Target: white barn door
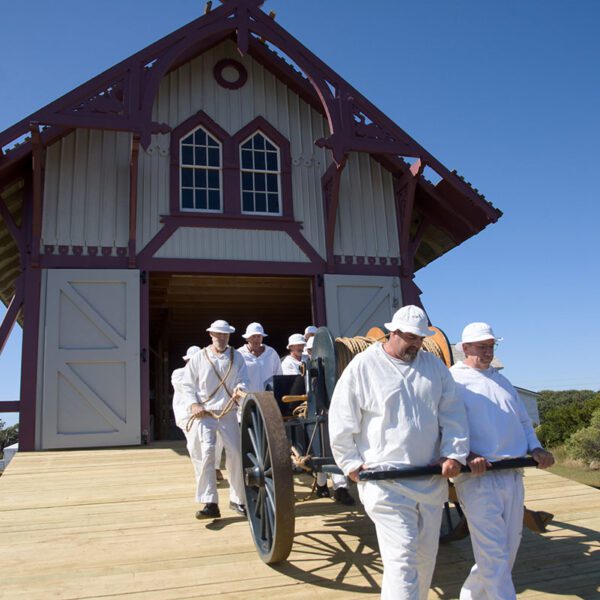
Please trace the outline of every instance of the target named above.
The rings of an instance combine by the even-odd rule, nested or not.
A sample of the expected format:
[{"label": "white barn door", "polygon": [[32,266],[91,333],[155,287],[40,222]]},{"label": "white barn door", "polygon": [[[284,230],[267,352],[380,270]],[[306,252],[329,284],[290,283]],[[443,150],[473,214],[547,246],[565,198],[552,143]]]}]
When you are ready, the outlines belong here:
[{"label": "white barn door", "polygon": [[365,334],[373,326],[383,327],[383,322],[389,322],[394,311],[401,306],[401,295],[399,277],[340,275],[324,275],[327,325],[334,337],[351,337]]},{"label": "white barn door", "polygon": [[125,445],[140,444],[140,342],[139,319],[139,270],[47,270],[41,438],[41,449]]}]

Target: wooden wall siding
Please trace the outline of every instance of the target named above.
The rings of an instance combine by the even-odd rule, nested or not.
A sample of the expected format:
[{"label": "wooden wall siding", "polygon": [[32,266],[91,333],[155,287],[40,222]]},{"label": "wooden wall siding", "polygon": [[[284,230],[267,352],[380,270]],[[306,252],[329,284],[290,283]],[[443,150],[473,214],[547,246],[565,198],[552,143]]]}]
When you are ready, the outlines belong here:
[{"label": "wooden wall siding", "polygon": [[128,245],[129,190],[129,169],[131,138],[129,133],[93,130],[76,130],[49,147],[47,151],[44,193],[44,214],[42,236],[42,249],[45,245],[58,246],[68,246],[71,254],[73,245],[87,247],[112,247],[115,256],[114,248]]},{"label": "wooden wall siding", "polygon": [[231,229],[187,228],[181,227],[171,237],[154,255],[158,258],[190,258],[224,260],[270,261],[282,262],[309,262],[308,258],[285,232],[279,231],[264,231]]},{"label": "wooden wall siding", "polygon": [[[248,56],[241,58],[233,42],[228,40],[182,66],[163,79],[153,110],[153,119],[175,127],[201,109],[231,135],[258,116],[262,116],[291,142],[294,218],[304,223],[303,234],[318,252],[325,258],[325,246],[321,186],[321,178],[328,165],[328,153],[314,145],[314,140],[328,135],[327,124],[323,117],[258,63]],[[169,136],[155,135],[147,152],[140,151],[140,182],[138,190],[138,248],[142,248],[160,228],[159,215],[168,213]],[[242,88],[235,90],[226,89],[217,84],[213,76],[213,66],[226,57],[243,63],[248,72],[248,80]]]},{"label": "wooden wall siding", "polygon": [[393,188],[393,179],[390,173],[368,155],[363,153],[350,153],[347,163],[342,175],[333,254],[341,256],[372,257],[400,257]]}]

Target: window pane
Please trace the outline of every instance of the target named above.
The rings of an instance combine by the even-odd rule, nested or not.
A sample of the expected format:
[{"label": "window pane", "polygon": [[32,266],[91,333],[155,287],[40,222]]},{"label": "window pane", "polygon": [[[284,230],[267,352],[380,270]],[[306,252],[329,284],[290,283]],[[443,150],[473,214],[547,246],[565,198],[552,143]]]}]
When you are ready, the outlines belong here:
[{"label": "window pane", "polygon": [[256,134],[253,139],[254,139],[254,148],[257,149],[261,149],[261,150],[265,148],[265,140],[263,136],[259,134]]},{"label": "window pane", "polygon": [[213,147],[218,147],[218,142],[213,138],[211,136],[207,136],[207,142],[208,146]]},{"label": "window pane", "polygon": [[268,194],[268,212],[271,213],[278,213],[280,212],[279,207],[279,200],[278,195],[274,194]]},{"label": "window pane", "polygon": [[209,148],[208,151],[208,165],[214,167],[219,167],[220,165],[219,151],[218,148]]},{"label": "window pane", "polygon": [[256,173],[254,174],[255,184],[255,190],[258,191],[265,191],[266,189],[266,175],[263,173]]},{"label": "window pane", "polygon": [[208,187],[214,189],[219,189],[220,185],[219,184],[219,171],[215,170],[208,170],[207,174],[208,176]]},{"label": "window pane", "polygon": [[204,131],[205,130],[199,129],[195,132],[194,139],[195,137],[195,143],[198,145],[205,145],[206,143],[206,135]]},{"label": "window pane", "polygon": [[243,144],[241,145],[242,149],[251,149],[252,147],[252,138],[251,138],[248,140]]},{"label": "window pane", "polygon": [[253,167],[252,155],[252,151],[246,150],[242,150],[242,168],[245,169],[252,169]]},{"label": "window pane", "polygon": [[256,200],[256,212],[266,212],[266,194],[264,193],[257,193],[255,194]]},{"label": "window pane", "polygon": [[272,192],[278,192],[278,186],[277,175],[273,174],[266,174],[267,191]]},{"label": "window pane", "polygon": [[206,170],[204,169],[196,169],[195,172],[195,187],[198,188],[206,188]]},{"label": "window pane", "polygon": [[182,146],[182,164],[189,165],[190,165],[194,164],[194,160],[193,147],[189,146]]},{"label": "window pane", "polygon": [[193,135],[190,134],[189,136],[182,140],[182,144],[186,144],[191,145],[193,144]]},{"label": "window pane", "polygon": [[206,166],[206,149],[203,147],[196,147],[195,150],[195,164],[198,166]]},{"label": "window pane", "polygon": [[256,151],[254,154],[255,165],[255,169],[260,170],[265,170],[266,166],[265,157],[265,153],[261,151]]},{"label": "window pane", "polygon": [[253,190],[253,177],[252,173],[244,172],[242,172],[242,189],[245,190],[249,190],[247,191]]},{"label": "window pane", "polygon": [[215,190],[212,190],[208,192],[209,203],[208,208],[212,210],[220,210],[220,196],[219,191]]},{"label": "window pane", "polygon": [[207,207],[207,202],[206,191],[204,190],[196,190],[195,193],[195,208],[198,209],[206,209]]},{"label": "window pane", "polygon": [[181,205],[182,209],[194,209],[193,202],[193,190],[189,189],[184,189],[181,193]]},{"label": "window pane", "polygon": [[278,165],[278,158],[276,153],[269,152],[268,154],[267,152],[267,170],[272,171],[277,171],[279,170]]},{"label": "window pane", "polygon": [[267,140],[265,138],[265,148],[270,151],[277,151],[277,148]]},{"label": "window pane", "polygon": [[194,183],[194,176],[193,169],[189,168],[181,168],[181,183],[182,187],[193,187]]},{"label": "window pane", "polygon": [[251,192],[244,192],[243,195],[243,201],[242,210],[247,212],[251,212],[254,211],[253,197],[253,193]]}]

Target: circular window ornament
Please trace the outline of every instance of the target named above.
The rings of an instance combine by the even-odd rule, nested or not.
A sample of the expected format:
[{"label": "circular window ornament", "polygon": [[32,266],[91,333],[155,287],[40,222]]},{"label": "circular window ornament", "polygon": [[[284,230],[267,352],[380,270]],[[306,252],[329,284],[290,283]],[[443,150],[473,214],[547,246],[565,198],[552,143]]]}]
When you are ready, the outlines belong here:
[{"label": "circular window ornament", "polygon": [[223,87],[229,89],[239,89],[246,83],[248,75],[245,67],[239,62],[233,59],[225,59],[220,61],[214,66],[213,75],[218,84]]}]

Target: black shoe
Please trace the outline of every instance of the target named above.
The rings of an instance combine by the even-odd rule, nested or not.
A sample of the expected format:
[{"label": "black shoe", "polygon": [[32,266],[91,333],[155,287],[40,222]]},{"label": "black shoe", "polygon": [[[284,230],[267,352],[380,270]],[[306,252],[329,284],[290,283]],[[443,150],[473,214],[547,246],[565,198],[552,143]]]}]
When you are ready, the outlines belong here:
[{"label": "black shoe", "polygon": [[346,487],[340,487],[334,491],[334,500],[347,506],[351,506],[355,504],[355,501],[348,491]]},{"label": "black shoe", "polygon": [[241,504],[234,503],[233,501],[230,501],[229,505],[231,509],[235,511],[241,515],[246,516],[247,512],[246,511],[245,505]]},{"label": "black shoe", "polygon": [[204,508],[196,512],[196,518],[201,520],[202,519],[213,519],[220,518],[221,514],[217,503],[207,503]]},{"label": "black shoe", "polygon": [[329,498],[331,497],[329,489],[326,483],[325,485],[316,485],[315,491],[315,495],[319,498]]}]

